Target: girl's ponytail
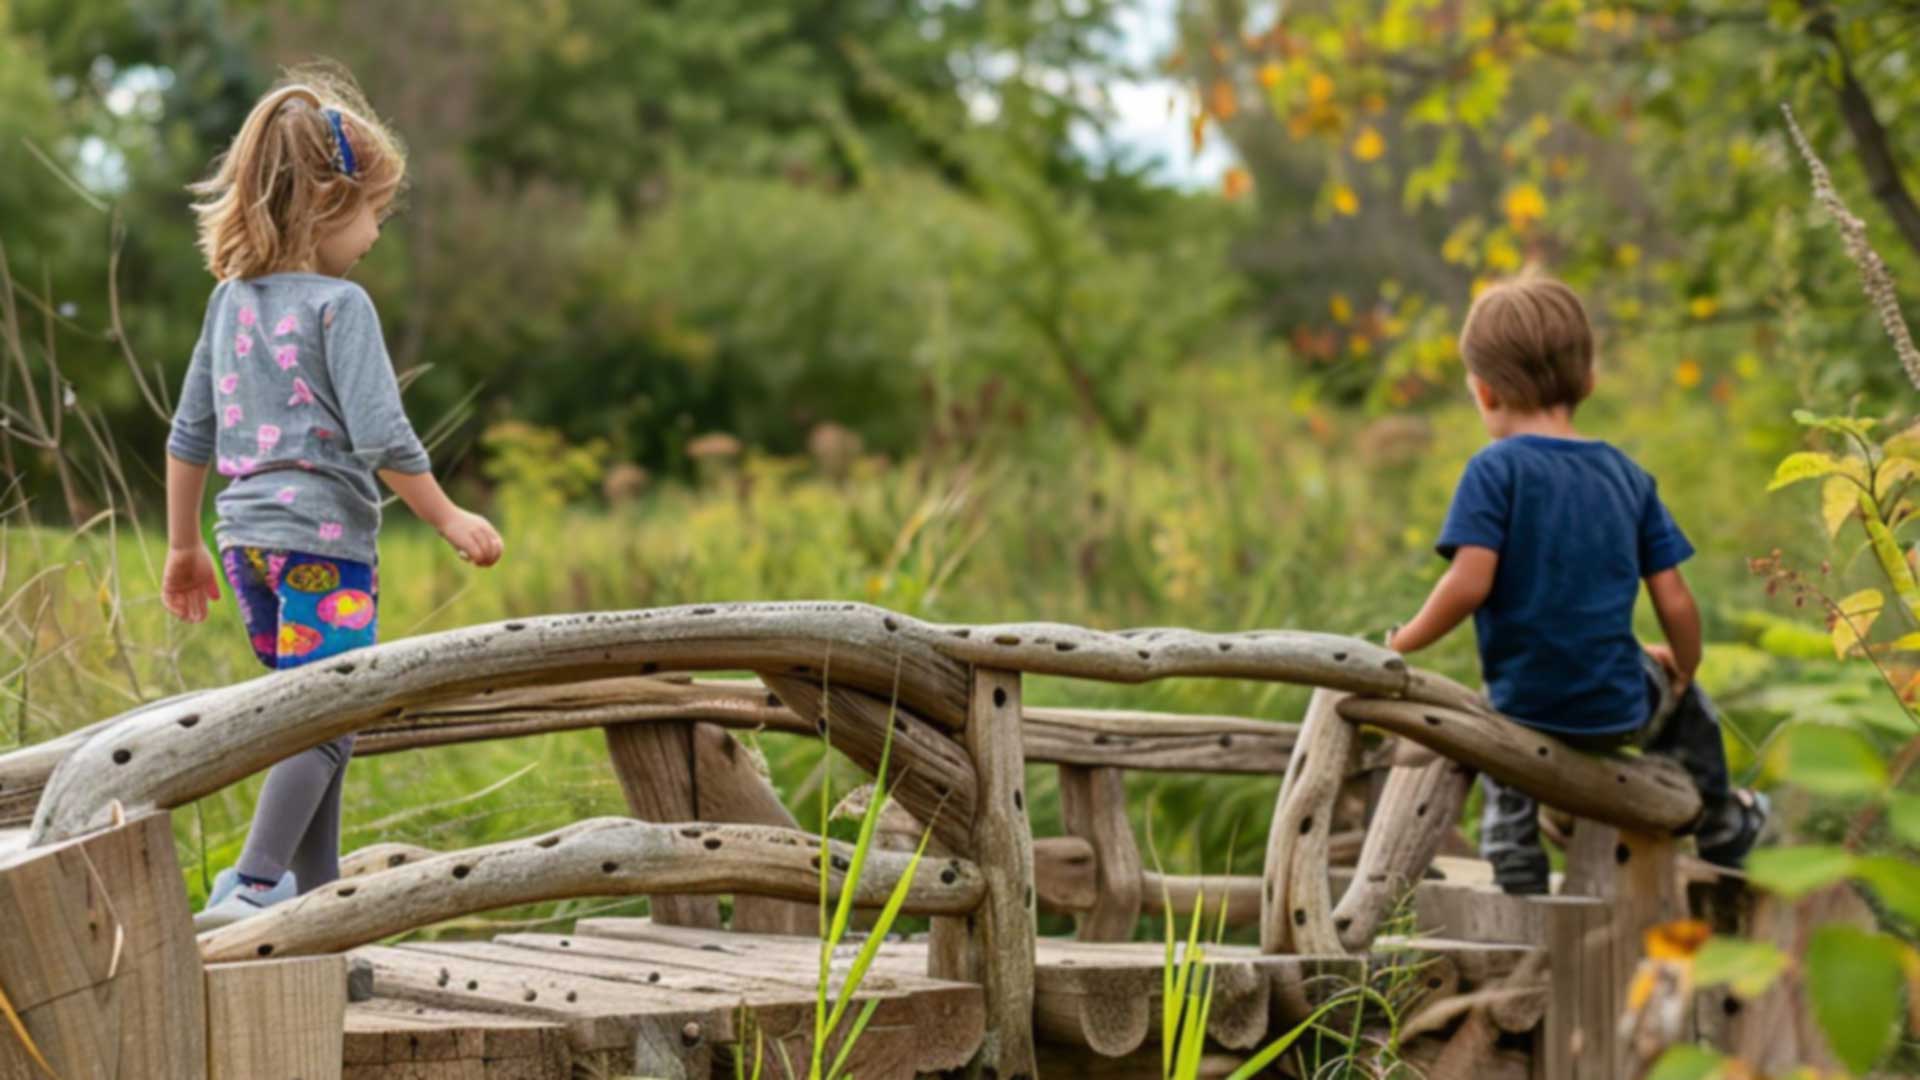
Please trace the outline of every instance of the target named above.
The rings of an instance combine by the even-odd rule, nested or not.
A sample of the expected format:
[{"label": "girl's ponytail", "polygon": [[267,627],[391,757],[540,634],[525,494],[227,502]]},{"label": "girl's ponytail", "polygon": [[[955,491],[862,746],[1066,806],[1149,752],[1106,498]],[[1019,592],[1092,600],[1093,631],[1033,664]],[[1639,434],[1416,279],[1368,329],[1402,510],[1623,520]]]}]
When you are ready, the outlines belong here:
[{"label": "girl's ponytail", "polygon": [[212,175],[188,188],[202,198],[192,206],[199,220],[198,243],[210,271],[217,279],[247,278],[307,264],[312,258],[320,228],[356,212],[370,200],[379,208],[395,197],[404,180],[404,154],[397,139],[379,123],[347,78],[324,71],[311,71],[274,87],[254,106],[226,152],[216,159]]}]

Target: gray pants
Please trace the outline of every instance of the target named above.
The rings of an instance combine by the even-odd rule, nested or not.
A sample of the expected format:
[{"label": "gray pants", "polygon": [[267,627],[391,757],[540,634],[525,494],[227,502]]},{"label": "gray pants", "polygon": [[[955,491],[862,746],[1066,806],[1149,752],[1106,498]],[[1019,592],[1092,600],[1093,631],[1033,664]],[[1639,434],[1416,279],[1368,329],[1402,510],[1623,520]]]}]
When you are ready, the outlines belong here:
[{"label": "gray pants", "polygon": [[246,876],[275,882],[289,869],[293,870],[301,894],[338,879],[342,788],[354,741],[351,734],[310,749],[274,765],[267,775],[237,870]]}]

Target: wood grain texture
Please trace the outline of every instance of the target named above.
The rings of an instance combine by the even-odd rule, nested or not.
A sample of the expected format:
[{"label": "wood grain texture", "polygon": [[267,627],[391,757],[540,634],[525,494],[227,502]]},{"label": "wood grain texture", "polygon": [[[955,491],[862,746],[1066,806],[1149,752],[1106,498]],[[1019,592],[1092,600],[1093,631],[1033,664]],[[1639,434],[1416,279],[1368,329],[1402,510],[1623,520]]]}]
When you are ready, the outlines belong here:
[{"label": "wood grain texture", "polygon": [[1324,688],[1313,693],[1271,823],[1264,874],[1260,943],[1263,952],[1338,956],[1345,951],[1333,922],[1327,852],[1335,802],[1357,744],[1355,728],[1338,711],[1344,695]]},{"label": "wood grain texture", "polygon": [[1575,750],[1556,739],[1495,715],[1405,701],[1352,697],[1341,703],[1340,713],[1352,722],[1372,725],[1430,747],[1449,758],[1474,767],[1548,805],[1609,824],[1649,832],[1671,831],[1692,822],[1700,811],[1700,796],[1678,764],[1656,756],[1600,756]]},{"label": "wood grain texture", "polygon": [[[701,821],[696,791],[698,778],[693,764],[692,725],[687,723],[624,725],[603,729],[608,755],[631,814],[638,820],[657,823]],[[721,925],[718,898],[708,895],[660,895],[649,895],[650,912],[663,923],[717,928]]]},{"label": "wood grain texture", "polygon": [[1455,827],[1473,775],[1471,770],[1444,758],[1435,758],[1423,766],[1397,767],[1390,770],[1365,839],[1353,879],[1334,911],[1334,924],[1345,948],[1363,950],[1404,895],[1421,880],[1447,834]]},{"label": "wood grain texture", "polygon": [[347,1005],[342,1080],[572,1080],[572,1060],[564,1028],[556,1022],[429,1006],[395,999],[379,998]]},{"label": "wood grain texture", "polygon": [[[808,902],[818,898],[818,840],[809,834],[767,826],[645,823],[619,817],[587,820],[541,836],[449,853],[357,878],[340,880],[200,938],[201,954],[211,962],[334,952],[463,915],[519,904],[586,896],[751,892]],[[923,914],[963,914],[978,908],[987,892],[983,872],[963,859],[920,864],[903,910]],[[897,853],[871,852],[855,895],[861,906],[881,906],[907,867],[908,857]],[[836,842],[831,846],[830,889],[837,896],[852,847]]]},{"label": "wood grain texture", "polygon": [[1059,770],[1059,791],[1062,823],[1066,833],[1086,841],[1094,851],[1097,891],[1091,908],[1077,917],[1077,936],[1084,941],[1130,941],[1141,911],[1143,875],[1141,858],[1128,815],[1124,779],[1120,770],[1109,767],[1062,766]]},{"label": "wood grain texture", "polygon": [[261,1080],[268,1077],[296,1080],[341,1080],[343,1060],[342,1039],[346,1006],[346,960],[341,955],[210,965],[206,969],[209,1080]]},{"label": "wood grain texture", "polygon": [[[207,1026],[202,975],[168,814],[152,813],[77,839],[0,856],[0,983],[30,1036],[61,1077],[140,1075],[163,1080],[197,1080],[205,1075]],[[0,1024],[0,1077],[39,1080],[44,1074],[29,1061],[12,1032]]]},{"label": "wood grain texture", "polygon": [[[713,723],[697,723],[692,726],[692,745],[698,820],[709,822],[767,825],[799,830],[799,824],[781,801],[756,756],[727,730]],[[737,894],[733,899],[731,926],[741,931],[811,935],[818,931],[817,901],[799,902],[750,894]]]}]

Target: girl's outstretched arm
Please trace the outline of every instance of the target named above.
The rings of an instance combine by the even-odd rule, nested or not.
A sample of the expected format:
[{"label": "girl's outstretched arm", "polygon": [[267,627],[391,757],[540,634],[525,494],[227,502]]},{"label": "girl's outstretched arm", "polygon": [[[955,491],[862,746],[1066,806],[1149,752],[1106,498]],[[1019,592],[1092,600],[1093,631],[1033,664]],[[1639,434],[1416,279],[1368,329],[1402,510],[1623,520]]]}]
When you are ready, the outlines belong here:
[{"label": "girl's outstretched arm", "polygon": [[478,566],[487,567],[497,562],[504,551],[504,542],[486,517],[460,509],[447,496],[431,472],[407,473],[382,468],[377,474],[416,515],[434,527],[464,558]]},{"label": "girl's outstretched arm", "polygon": [[167,459],[168,551],[163,571],[162,602],[168,611],[185,621],[197,623],[205,620],[209,601],[219,599],[218,574],[202,540],[200,516],[207,465],[190,463],[169,452]]}]

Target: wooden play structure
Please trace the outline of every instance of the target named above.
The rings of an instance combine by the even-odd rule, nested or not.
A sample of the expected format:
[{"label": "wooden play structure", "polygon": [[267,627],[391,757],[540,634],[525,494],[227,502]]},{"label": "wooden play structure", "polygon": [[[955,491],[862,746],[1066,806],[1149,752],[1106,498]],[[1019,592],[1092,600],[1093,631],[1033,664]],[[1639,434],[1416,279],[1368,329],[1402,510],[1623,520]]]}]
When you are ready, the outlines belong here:
[{"label": "wooden play structure", "polygon": [[[508,1080],[728,1074],[746,1014],[798,1064],[808,1060],[818,963],[818,837],[800,829],[730,729],[759,728],[821,737],[871,771],[892,728],[890,829],[934,838],[911,883],[905,911],[931,917],[931,933],[886,944],[860,995],[881,1001],[851,1060],[861,1080],[935,1073],[1027,1080],[1039,1075],[1158,1076],[1162,944],[1131,942],[1139,918],[1227,898],[1231,924],[1259,927],[1259,944],[1210,951],[1215,990],[1203,1074],[1223,1075],[1338,989],[1385,967],[1404,975],[1403,1054],[1435,1077],[1633,1077],[1646,1033],[1621,1029],[1624,999],[1647,927],[1697,911],[1729,923],[1756,915],[1742,889],[1678,853],[1672,833],[1695,817],[1699,801],[1679,769],[1654,758],[1589,756],[1495,716],[1474,692],[1359,639],[1303,632],[1098,631],[1053,624],[938,626],[866,605],[822,602],[734,604],[537,617],[406,639],[237,685],[162,701],[0,759],[0,946],[0,988],[46,1063],[35,1061],[12,1026],[0,1023],[0,1078],[210,1078],[229,1080]],[[167,813],[305,749],[353,731],[362,755],[598,726],[633,816],[582,821],[548,834],[457,852],[383,844],[348,855],[342,880],[196,940]],[[1284,775],[1261,878],[1164,877],[1146,870],[1127,817],[1126,770]],[[1555,896],[1524,901],[1497,892],[1478,861],[1446,854],[1474,770],[1483,770],[1559,809],[1568,869]],[[1274,680],[1317,687],[1302,723],[1023,706],[1023,674],[1128,683],[1175,677]],[[438,922],[525,902],[614,895],[650,896],[649,918],[587,918],[567,934],[509,933],[487,941],[380,943]],[[1762,1065],[1799,1056],[1802,1035],[1767,1008],[1703,995],[1662,1020],[1666,1034],[1735,1043]],[[1066,836],[1034,838],[1028,821],[1027,767],[1056,766]],[[877,907],[908,869],[903,851],[872,854],[856,899]],[[1037,911],[1073,914],[1073,940],[1037,936]],[[847,851],[835,847],[828,872],[839,889]]]}]

